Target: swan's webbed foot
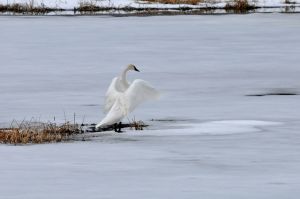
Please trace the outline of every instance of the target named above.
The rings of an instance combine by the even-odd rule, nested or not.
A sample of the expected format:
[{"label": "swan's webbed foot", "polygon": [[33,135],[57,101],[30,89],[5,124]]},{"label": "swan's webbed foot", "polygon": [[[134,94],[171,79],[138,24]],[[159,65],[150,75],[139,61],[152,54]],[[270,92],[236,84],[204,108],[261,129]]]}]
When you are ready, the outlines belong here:
[{"label": "swan's webbed foot", "polygon": [[119,123],[115,123],[114,126],[114,131],[118,133],[119,133],[123,132],[121,130],[122,124],[120,121]]}]

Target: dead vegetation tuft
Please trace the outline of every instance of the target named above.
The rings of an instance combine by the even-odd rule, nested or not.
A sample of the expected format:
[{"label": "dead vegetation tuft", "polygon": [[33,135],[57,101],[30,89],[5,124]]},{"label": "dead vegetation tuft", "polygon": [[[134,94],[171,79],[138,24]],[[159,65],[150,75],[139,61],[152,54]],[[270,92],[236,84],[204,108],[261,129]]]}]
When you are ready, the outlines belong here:
[{"label": "dead vegetation tuft", "polygon": [[225,6],[225,10],[228,12],[233,11],[235,13],[246,13],[250,11],[251,10],[255,9],[256,7],[255,5],[249,4],[248,0],[235,0],[232,2],[228,2]]},{"label": "dead vegetation tuft", "polygon": [[294,1],[289,0],[285,0],[284,3],[287,4],[296,4],[296,2]]},{"label": "dead vegetation tuft", "polygon": [[36,14],[45,14],[54,11],[59,11],[62,9],[55,9],[49,8],[44,6],[44,4],[39,5],[35,5],[31,2],[27,3],[14,3],[6,5],[0,5],[0,12],[5,12],[20,13],[25,14],[23,13]]},{"label": "dead vegetation tuft", "polygon": [[[106,127],[98,129],[95,128],[96,124],[84,124],[82,121],[82,124],[77,124],[75,121],[75,113],[74,115],[74,122],[72,123],[68,121],[62,124],[51,123],[51,122],[46,123],[29,121],[27,122],[24,121],[20,123],[13,121],[9,128],[0,128],[0,144],[12,144],[16,145],[25,144],[34,144],[51,143],[67,141],[74,140],[78,140],[78,135],[91,132],[114,131],[114,125],[110,125]],[[121,124],[119,128],[128,128],[136,130],[142,130],[149,125],[147,125],[142,121],[136,121],[134,118],[132,121],[126,124]]]},{"label": "dead vegetation tuft", "polygon": [[149,125],[146,125],[143,121],[139,120],[141,121],[136,121],[135,118],[132,122],[131,124],[130,122],[130,128],[132,128],[136,130],[143,130],[145,126],[146,127]]},{"label": "dead vegetation tuft", "polygon": [[16,127],[6,128],[0,128],[0,143],[9,144],[31,144],[29,143],[35,144],[55,142],[60,142],[69,140],[73,134],[80,133],[80,127],[76,124],[72,124],[69,122],[59,125],[52,123],[41,123],[23,122]]},{"label": "dead vegetation tuft", "polygon": [[153,3],[169,4],[184,4],[193,5],[197,5],[202,2],[204,1],[202,0],[145,0],[145,1]]},{"label": "dead vegetation tuft", "polygon": [[92,0],[83,0],[79,2],[79,7],[75,9],[77,10],[75,11],[84,12],[95,12],[100,11],[104,9],[104,7],[101,7],[97,6],[96,1]]},{"label": "dead vegetation tuft", "polygon": [[7,6],[5,5],[0,4],[0,12],[5,11],[7,10]]}]

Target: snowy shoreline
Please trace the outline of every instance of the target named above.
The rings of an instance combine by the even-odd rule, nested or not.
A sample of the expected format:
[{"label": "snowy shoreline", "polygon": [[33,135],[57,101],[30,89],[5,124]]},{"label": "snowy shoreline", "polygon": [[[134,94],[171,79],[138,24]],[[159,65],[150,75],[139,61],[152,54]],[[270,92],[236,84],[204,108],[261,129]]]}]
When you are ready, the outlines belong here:
[{"label": "snowy shoreline", "polygon": [[[196,5],[180,4],[171,4],[153,3],[145,1],[127,0],[94,0],[90,1],[82,0],[54,0],[56,1],[50,0],[0,0],[0,5],[10,5],[18,3],[19,4],[29,4],[35,6],[45,6],[43,7],[62,9],[69,10],[77,8],[82,4],[92,4],[101,7],[107,7],[122,8],[126,7],[139,8],[162,8],[160,9],[170,8],[168,9],[175,8],[186,7],[198,9],[203,8],[217,8],[221,9],[225,7],[227,3],[234,2],[230,0],[209,1],[205,1]],[[300,0],[287,1],[281,0],[258,0],[254,1],[252,0],[248,0],[249,4],[254,5],[260,8],[275,8],[289,6],[300,6]]]},{"label": "snowy shoreline", "polygon": [[[171,4],[155,3],[146,1],[124,0],[94,0],[90,1],[76,0],[68,0],[64,1],[58,0],[54,1],[48,0],[0,0],[0,15],[19,14],[28,14],[65,15],[76,15],[99,14],[133,15],[138,14],[157,14],[161,15],[180,14],[222,14],[241,13],[241,12],[228,7],[233,1],[224,0],[216,1],[209,1],[201,2],[195,5],[185,4]],[[248,0],[249,8],[242,13],[264,13],[273,12],[296,13],[300,12],[300,0],[290,1],[277,0],[275,1],[255,0],[257,1]]]}]

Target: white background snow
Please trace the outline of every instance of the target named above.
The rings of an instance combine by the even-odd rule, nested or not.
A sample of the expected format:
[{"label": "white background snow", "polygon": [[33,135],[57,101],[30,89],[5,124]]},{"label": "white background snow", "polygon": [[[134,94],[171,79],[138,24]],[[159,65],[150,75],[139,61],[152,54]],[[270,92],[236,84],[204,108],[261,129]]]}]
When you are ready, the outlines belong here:
[{"label": "white background snow", "polygon": [[[39,199],[48,198],[182,198],[262,198],[281,198],[297,199],[300,193],[300,141],[299,126],[300,111],[299,95],[254,97],[245,95],[273,92],[286,92],[299,93],[300,14],[252,14],[250,15],[131,17],[0,17],[0,52],[1,58],[0,71],[0,121],[6,126],[13,119],[23,120],[34,117],[43,121],[52,121],[55,115],[57,121],[64,121],[64,111],[70,121],[75,111],[79,122],[85,118],[85,122],[97,122],[104,116],[101,110],[104,94],[111,80],[127,63],[134,63],[142,72],[129,74],[130,79],[141,78],[150,82],[163,93],[163,99],[143,105],[130,115],[153,125],[143,132],[128,131],[122,134],[108,133],[99,134],[95,137],[86,137],[86,142],[17,146],[0,145],[0,198],[10,199],[21,198]],[[153,118],[160,121],[148,121]]]}]

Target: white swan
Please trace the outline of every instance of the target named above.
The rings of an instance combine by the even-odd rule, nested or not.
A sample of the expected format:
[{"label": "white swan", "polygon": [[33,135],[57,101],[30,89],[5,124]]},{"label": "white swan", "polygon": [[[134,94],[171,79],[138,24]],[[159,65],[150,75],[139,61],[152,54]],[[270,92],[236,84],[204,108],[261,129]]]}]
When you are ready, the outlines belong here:
[{"label": "white swan", "polygon": [[126,78],[127,72],[132,70],[133,71],[139,71],[133,64],[129,64],[125,69],[120,76],[113,78],[113,79],[106,93],[105,97],[104,112],[108,114],[96,125],[96,129],[121,122],[124,117],[135,109],[138,105],[147,100],[153,99],[157,99],[159,96],[159,92],[150,85],[146,81],[139,79],[134,80],[132,83],[129,83]]}]

